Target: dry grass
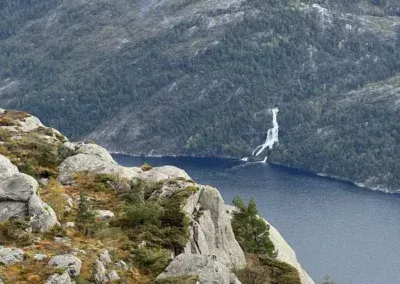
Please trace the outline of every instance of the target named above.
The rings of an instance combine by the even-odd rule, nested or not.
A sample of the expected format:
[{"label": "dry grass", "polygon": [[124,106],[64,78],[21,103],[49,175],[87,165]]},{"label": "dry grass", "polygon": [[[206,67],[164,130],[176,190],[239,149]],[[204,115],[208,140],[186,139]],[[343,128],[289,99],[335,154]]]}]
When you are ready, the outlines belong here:
[{"label": "dry grass", "polygon": [[67,202],[63,196],[65,192],[64,188],[62,186],[58,181],[54,179],[50,179],[41,191],[41,197],[55,212],[59,221],[63,220],[66,207],[68,205]]},{"label": "dry grass", "polygon": [[31,115],[25,112],[13,110],[6,110],[5,113],[4,113],[0,115],[0,119],[2,118],[6,118],[12,120],[12,121],[23,120],[26,118],[31,116]]},{"label": "dry grass", "polygon": [[265,255],[248,254],[246,257],[247,262],[247,266],[243,269],[235,271],[236,275],[243,284],[263,284],[267,283],[272,284],[301,284],[301,282],[298,271],[293,267],[288,264],[267,256]]},{"label": "dry grass", "polygon": [[142,165],[141,168],[143,171],[148,171],[152,169],[152,165],[151,167],[150,165],[146,163]]},{"label": "dry grass", "polygon": [[47,280],[49,276],[55,273],[59,273],[60,269],[55,268],[45,265],[41,262],[36,261],[32,259],[28,259],[24,261],[10,266],[0,268],[0,274],[4,280],[6,284],[36,284],[43,283]]},{"label": "dry grass", "polygon": [[17,121],[21,121],[30,116],[30,115],[24,112],[17,111],[13,110],[8,110],[2,114],[0,114],[0,126],[13,126],[18,125]]}]

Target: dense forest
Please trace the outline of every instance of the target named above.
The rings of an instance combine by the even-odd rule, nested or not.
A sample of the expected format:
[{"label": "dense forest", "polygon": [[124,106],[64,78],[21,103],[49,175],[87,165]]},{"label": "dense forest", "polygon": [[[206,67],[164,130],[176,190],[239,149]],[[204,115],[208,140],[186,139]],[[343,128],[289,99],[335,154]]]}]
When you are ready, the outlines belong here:
[{"label": "dense forest", "polygon": [[327,1],[265,0],[232,0],[130,1],[126,0],[114,1],[15,1],[7,0],[0,2],[0,100],[2,107],[28,110],[46,122],[74,138],[88,137],[112,150],[138,154],[145,153],[242,157],[250,155],[253,149],[264,141],[272,121],[271,108],[279,107],[280,143],[271,154],[269,161],[346,178],[374,187],[400,189],[400,180],[395,175],[400,165],[400,127],[396,121],[399,111],[398,95],[400,91],[400,4],[390,0]]}]

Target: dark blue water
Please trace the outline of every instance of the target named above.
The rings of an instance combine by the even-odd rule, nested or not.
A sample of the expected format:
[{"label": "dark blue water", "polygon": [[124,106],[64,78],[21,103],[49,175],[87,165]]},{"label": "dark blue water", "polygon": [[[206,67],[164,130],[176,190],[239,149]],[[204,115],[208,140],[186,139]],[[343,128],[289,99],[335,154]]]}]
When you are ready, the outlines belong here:
[{"label": "dark blue water", "polygon": [[199,183],[212,185],[218,188],[226,202],[230,204],[234,195],[240,195],[247,199],[252,196],[256,199],[260,213],[275,226],[294,249],[302,266],[307,270],[316,283],[321,283],[324,275],[328,274],[340,284],[400,284],[400,195],[392,195],[360,189],[352,184],[318,176],[289,168],[265,164],[256,164],[245,166],[240,161],[202,158],[143,158],[120,155],[114,155],[115,159],[121,164],[127,166],[137,166],[146,162],[154,166],[170,164],[185,169],[191,177]]}]

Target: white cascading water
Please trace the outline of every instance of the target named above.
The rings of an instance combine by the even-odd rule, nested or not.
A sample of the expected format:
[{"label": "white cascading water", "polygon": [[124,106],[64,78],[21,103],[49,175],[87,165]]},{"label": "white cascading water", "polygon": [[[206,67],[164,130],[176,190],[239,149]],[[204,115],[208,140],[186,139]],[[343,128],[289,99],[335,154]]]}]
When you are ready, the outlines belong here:
[{"label": "white cascading water", "polygon": [[[279,109],[278,108],[274,108],[273,110],[272,108],[273,120],[273,128],[269,129],[267,133],[267,137],[265,142],[254,149],[252,156],[259,156],[266,148],[272,149],[274,144],[279,142],[279,126],[277,120],[277,115],[279,111]],[[263,162],[266,162],[268,157],[266,155]]]}]

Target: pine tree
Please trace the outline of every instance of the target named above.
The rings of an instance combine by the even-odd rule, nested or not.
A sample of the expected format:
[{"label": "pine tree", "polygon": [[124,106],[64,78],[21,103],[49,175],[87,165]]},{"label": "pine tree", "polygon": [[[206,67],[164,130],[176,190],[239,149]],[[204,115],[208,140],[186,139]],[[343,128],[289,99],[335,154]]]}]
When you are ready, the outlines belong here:
[{"label": "pine tree", "polygon": [[328,275],[327,274],[324,278],[324,282],[321,284],[337,284],[337,282],[331,279],[332,278]]},{"label": "pine tree", "polygon": [[232,225],[236,238],[244,251],[248,253],[266,254],[273,256],[275,248],[269,237],[269,230],[270,226],[258,215],[258,209],[256,204],[254,198],[251,198],[247,206],[241,197],[237,196],[233,200],[233,205],[237,207],[237,211],[233,215]]},{"label": "pine tree", "polygon": [[89,200],[87,195],[85,194],[80,193],[79,198],[79,202],[77,218],[77,225],[80,230],[84,231],[85,235],[89,234],[89,229],[91,225],[95,219],[95,215],[92,208]]}]

